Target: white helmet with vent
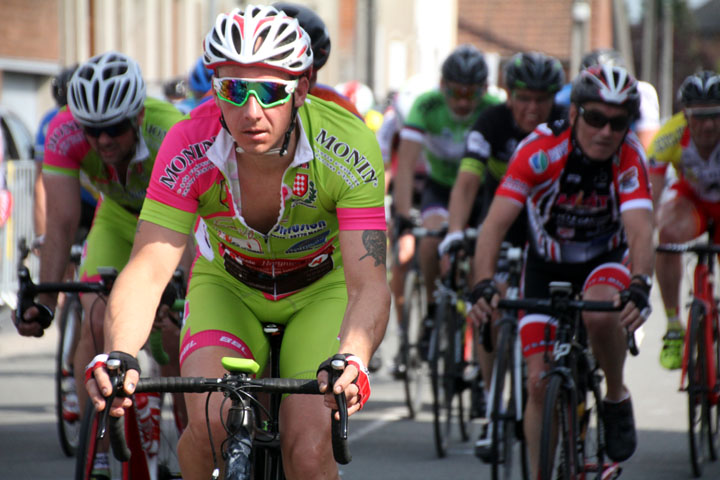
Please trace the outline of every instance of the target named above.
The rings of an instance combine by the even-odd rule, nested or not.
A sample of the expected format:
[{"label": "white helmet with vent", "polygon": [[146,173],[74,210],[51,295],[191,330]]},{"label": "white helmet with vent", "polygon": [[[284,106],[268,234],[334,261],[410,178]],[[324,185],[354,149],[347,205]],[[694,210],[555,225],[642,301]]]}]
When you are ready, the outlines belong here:
[{"label": "white helmet with vent", "polygon": [[225,64],[263,65],[283,71],[293,75],[299,75],[309,70],[313,64],[313,56],[310,37],[300,26],[297,20],[270,6],[258,6],[248,5],[244,11],[237,8],[232,10],[229,14],[220,14],[217,18],[214,26],[206,36],[204,42],[204,62],[207,67],[213,69]]},{"label": "white helmet with vent", "polygon": [[139,114],[143,107],[146,96],[146,89],[139,65],[131,58],[123,54],[111,51],[94,57],[78,67],[69,83],[67,96],[68,106],[76,121],[85,126],[101,127],[118,123],[128,118],[132,119]]}]

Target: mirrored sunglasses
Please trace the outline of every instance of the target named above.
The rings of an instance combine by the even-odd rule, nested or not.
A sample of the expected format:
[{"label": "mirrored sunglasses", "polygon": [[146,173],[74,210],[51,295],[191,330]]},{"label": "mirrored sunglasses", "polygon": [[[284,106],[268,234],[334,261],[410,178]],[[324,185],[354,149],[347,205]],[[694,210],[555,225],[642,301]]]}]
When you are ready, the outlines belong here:
[{"label": "mirrored sunglasses", "polygon": [[82,128],[85,134],[90,137],[97,138],[104,133],[113,138],[123,135],[133,128],[134,124],[130,119],[126,119],[118,123],[106,126],[100,127],[83,126]]},{"label": "mirrored sunglasses", "polygon": [[585,122],[593,128],[602,129],[609,123],[612,130],[616,132],[620,132],[628,129],[632,121],[631,117],[628,115],[624,115],[609,117],[596,110],[588,110],[583,107],[580,107],[579,112]]},{"label": "mirrored sunglasses", "polygon": [[236,78],[214,78],[212,83],[217,94],[220,99],[238,107],[242,107],[247,101],[251,93],[263,108],[269,108],[286,103],[290,99],[298,84],[298,80],[292,80],[288,81],[278,80],[269,81],[263,80]]}]

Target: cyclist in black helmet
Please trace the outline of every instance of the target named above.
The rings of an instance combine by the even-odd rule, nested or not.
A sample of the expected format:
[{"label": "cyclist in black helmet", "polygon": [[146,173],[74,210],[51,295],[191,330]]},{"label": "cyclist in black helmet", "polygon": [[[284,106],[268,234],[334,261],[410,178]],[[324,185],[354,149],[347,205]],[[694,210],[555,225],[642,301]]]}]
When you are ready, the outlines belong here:
[{"label": "cyclist in black helmet", "polygon": [[[658,226],[660,243],[680,243],[689,241],[705,233],[709,221],[713,220],[717,226],[720,216],[720,193],[717,188],[720,171],[720,75],[711,71],[703,71],[686,77],[678,92],[678,99],[684,109],[672,117],[661,128],[648,150],[654,202],[658,211],[656,221]],[[667,318],[667,327],[659,360],[663,367],[670,370],[680,368],[682,363],[684,330],[680,318],[680,288],[682,276],[682,259],[676,255],[658,253],[656,259],[657,278]],[[667,194],[663,195],[666,184],[666,172],[671,164],[679,179],[669,187]],[[717,228],[714,243],[720,242]]]},{"label": "cyclist in black helmet", "polygon": [[[432,90],[418,96],[410,110],[400,134],[401,139],[398,149],[398,165],[394,188],[395,228],[400,237],[413,224],[409,219],[413,188],[415,165],[422,158],[426,159],[429,169],[427,182],[422,196],[420,211],[423,226],[432,230],[440,228],[448,219],[448,205],[450,194],[465,147],[465,140],[470,129],[484,109],[502,102],[500,98],[487,93],[488,68],[482,53],[472,45],[460,45],[444,61],[441,68],[442,76],[439,89]],[[420,242],[419,257],[427,289],[428,306],[427,319],[434,318],[433,290],[439,273],[437,250],[439,239],[425,236]],[[410,237],[399,238],[400,259],[411,259],[414,245]],[[401,302],[401,283],[394,285],[393,290],[396,294],[396,302]],[[426,349],[421,347],[423,355]]]},{"label": "cyclist in black helmet", "polygon": [[[554,104],[554,95],[564,84],[564,73],[559,60],[538,52],[516,53],[505,65],[504,76],[508,97],[505,103],[491,107],[482,113],[468,135],[465,152],[456,181],[452,189],[449,206],[449,232],[439,245],[439,254],[444,255],[461,244],[464,230],[468,223],[474,198],[481,198],[484,211],[488,208],[515,148],[525,136],[532,132],[538,125],[555,121],[565,117],[565,109]],[[526,242],[526,217],[521,214],[505,238],[515,246],[523,247]],[[478,358],[484,379],[491,378],[493,357],[482,350]],[[482,416],[483,412],[477,408],[472,411],[474,415]],[[483,405],[481,398],[473,405]],[[489,388],[489,381],[484,388]]]}]

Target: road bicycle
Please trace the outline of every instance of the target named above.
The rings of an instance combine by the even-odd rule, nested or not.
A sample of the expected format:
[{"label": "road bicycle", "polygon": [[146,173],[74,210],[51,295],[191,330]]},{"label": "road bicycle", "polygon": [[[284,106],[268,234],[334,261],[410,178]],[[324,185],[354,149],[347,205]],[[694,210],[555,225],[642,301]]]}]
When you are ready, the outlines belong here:
[{"label": "road bicycle", "polygon": [[[181,478],[176,449],[177,441],[185,426],[184,402],[173,395],[164,395],[152,393],[138,393],[132,408],[127,411],[126,433],[130,450],[135,453],[130,461],[120,462],[107,454],[109,446],[99,433],[103,430],[101,418],[91,402],[87,404],[82,420],[76,457],[75,480],[89,480],[97,478],[98,471],[108,480],[122,479],[143,480],[169,480]],[[171,359],[163,347],[163,329],[153,329],[144,348],[138,356],[142,370],[158,378],[161,374],[161,366],[178,359]],[[163,294],[160,304],[168,306],[176,312],[182,311],[184,304],[183,272],[179,269],[174,272],[171,282]],[[111,288],[117,274],[115,270],[99,268],[103,283]],[[178,323],[167,328],[179,329]],[[107,459],[99,464],[99,459]]]},{"label": "road bicycle", "polygon": [[[502,309],[500,318],[497,322],[497,338],[495,346],[495,358],[489,392],[489,411],[487,427],[482,438],[478,439],[475,448],[487,453],[481,457],[490,461],[492,479],[511,479],[516,465],[514,458],[520,458],[520,474],[523,479],[529,479],[529,463],[527,455],[527,447],[523,430],[523,414],[526,398],[524,365],[518,329],[518,317],[516,311]],[[522,249],[516,247],[510,248],[506,245],[501,251],[497,271],[508,275],[508,287],[504,297],[508,300],[517,300],[520,296],[519,286],[523,263]],[[482,332],[484,345],[489,343],[490,328]]]},{"label": "road bicycle", "polygon": [[[617,311],[622,307],[617,307],[611,302],[586,301],[574,299],[572,284],[568,282],[550,282],[550,299],[501,299],[498,308],[548,314],[557,320],[555,340],[550,339],[550,326],[546,327],[546,345],[553,345],[552,353],[546,348],[545,360],[549,367],[543,378],[547,379],[547,383],[541,427],[539,465],[539,479],[546,480],[589,478],[608,480],[616,478],[622,473],[619,464],[606,459],[601,388],[602,374],[588,346],[587,335],[581,317],[581,311]],[[633,356],[638,352],[633,334],[628,334],[628,348]],[[623,304],[628,300],[623,296]]]},{"label": "road bicycle", "polygon": [[[271,377],[258,379],[252,378],[260,372],[255,360],[226,357],[221,360],[228,373],[221,378],[177,377],[140,378],[135,392],[168,392],[203,393],[222,392],[231,404],[224,423],[229,438],[223,442],[223,456],[226,480],[244,480],[248,479],[280,480],[284,479],[280,446],[279,412],[282,395],[291,394],[320,394],[316,380],[279,378],[278,362],[283,326],[274,324],[265,324],[264,331],[269,336],[271,348]],[[335,419],[336,412],[332,412],[332,443],[335,460],[341,464],[348,464],[352,458],[347,444],[348,432],[348,416],[344,393],[335,396],[339,409],[340,420]],[[122,420],[110,417],[110,439],[114,454],[123,462],[135,454],[125,444]],[[117,366],[108,362],[108,369],[115,384],[114,394],[106,401],[111,402],[114,395],[122,393],[122,372],[116,372]],[[332,369],[331,386],[346,366],[345,356],[336,354],[331,363]],[[257,398],[255,393],[270,393],[269,408],[265,407]],[[216,479],[219,471],[217,458],[213,452]]]},{"label": "road bicycle", "polygon": [[466,229],[464,247],[458,250],[454,249],[449,252],[450,267],[448,273],[437,283],[436,295],[436,314],[433,322],[428,352],[433,400],[433,424],[436,453],[441,458],[446,456],[455,418],[462,441],[468,441],[469,435],[470,408],[473,398],[483,393],[477,377],[479,370],[474,363],[475,358],[472,348],[477,337],[471,325],[466,329],[465,312],[469,288],[468,277],[476,229]]},{"label": "road bicycle", "polygon": [[[704,462],[718,460],[718,437],[720,418],[718,402],[720,398],[720,350],[718,314],[718,299],[714,292],[715,256],[720,254],[720,245],[709,243],[696,243],[694,244],[663,244],[656,247],[657,252],[673,254],[691,253],[697,257],[688,311],[687,329],[685,336],[680,389],[688,393],[688,415],[689,449],[692,472],[695,477],[701,476]],[[708,238],[712,239],[713,227]]]}]

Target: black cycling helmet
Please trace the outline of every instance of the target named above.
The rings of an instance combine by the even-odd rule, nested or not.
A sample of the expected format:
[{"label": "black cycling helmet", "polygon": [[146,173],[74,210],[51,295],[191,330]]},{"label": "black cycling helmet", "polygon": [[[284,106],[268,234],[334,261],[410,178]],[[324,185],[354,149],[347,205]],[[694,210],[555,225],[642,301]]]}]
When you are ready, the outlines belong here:
[{"label": "black cycling helmet", "polygon": [[640,96],[635,78],[622,67],[606,65],[596,65],[580,72],[572,83],[571,102],[578,105],[588,102],[600,102],[626,108],[631,116],[636,118],[639,114]]},{"label": "black cycling helmet", "polygon": [[61,108],[67,105],[67,96],[68,84],[78,65],[76,64],[62,70],[61,72],[52,78],[51,83],[52,94],[58,107]]},{"label": "black cycling helmet", "polygon": [[560,61],[554,58],[539,52],[531,52],[527,53],[517,53],[510,59],[505,68],[505,83],[510,90],[519,88],[542,91],[553,93],[557,92],[563,85],[565,81],[565,75]]},{"label": "black cycling helmet", "polygon": [[456,48],[444,61],[442,67],[442,77],[445,80],[468,85],[479,84],[485,84],[488,76],[488,68],[483,55],[478,49],[469,44],[464,44]]},{"label": "black cycling helmet", "polygon": [[597,49],[586,54],[581,61],[581,69],[586,69],[592,66],[599,65],[619,66],[620,67],[626,68],[625,62],[621,54],[617,50],[611,49]]},{"label": "black cycling helmet", "polygon": [[687,77],[681,85],[678,91],[678,100],[684,106],[708,104],[716,104],[720,103],[720,74],[715,72],[706,70],[694,74]]},{"label": "black cycling helmet", "polygon": [[331,42],[329,33],[323,20],[314,12],[305,6],[287,2],[276,2],[272,4],[276,9],[284,11],[287,15],[297,19],[301,27],[309,34],[311,41],[311,46],[314,56],[313,69],[316,71],[323,67],[328,60],[331,48]]}]

